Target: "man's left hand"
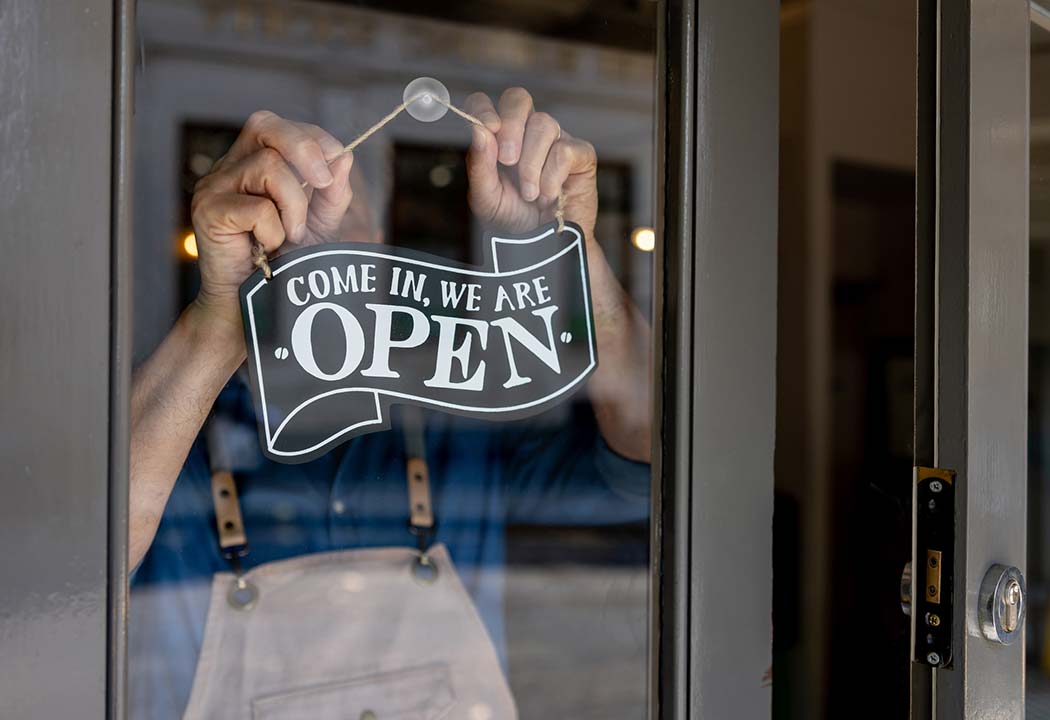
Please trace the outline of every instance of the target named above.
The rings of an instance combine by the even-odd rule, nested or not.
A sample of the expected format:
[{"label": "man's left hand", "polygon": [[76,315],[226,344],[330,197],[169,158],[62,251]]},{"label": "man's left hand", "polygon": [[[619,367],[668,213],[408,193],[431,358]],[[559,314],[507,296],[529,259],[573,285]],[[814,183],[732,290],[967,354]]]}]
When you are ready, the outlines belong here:
[{"label": "man's left hand", "polygon": [[592,239],[597,210],[596,155],[592,144],[569,135],[550,114],[536,111],[532,97],[524,88],[506,89],[495,106],[485,93],[473,93],[465,102],[465,110],[479,119],[485,127],[474,126],[472,143],[466,160],[469,185],[468,200],[472,211],[489,230],[517,233],[527,231],[553,219],[559,193],[565,193],[564,218],[580,225],[588,239]]}]

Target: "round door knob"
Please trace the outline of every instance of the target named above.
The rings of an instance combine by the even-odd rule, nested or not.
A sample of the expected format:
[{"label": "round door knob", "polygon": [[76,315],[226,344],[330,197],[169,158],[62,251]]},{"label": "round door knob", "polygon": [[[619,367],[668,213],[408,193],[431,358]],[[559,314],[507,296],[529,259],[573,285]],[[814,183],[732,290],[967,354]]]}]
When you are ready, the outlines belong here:
[{"label": "round door knob", "polygon": [[1022,635],[1027,601],[1024,576],[1017,567],[998,564],[990,566],[982,582],[979,595],[979,617],[982,632],[987,639],[1005,645],[1011,644]]}]

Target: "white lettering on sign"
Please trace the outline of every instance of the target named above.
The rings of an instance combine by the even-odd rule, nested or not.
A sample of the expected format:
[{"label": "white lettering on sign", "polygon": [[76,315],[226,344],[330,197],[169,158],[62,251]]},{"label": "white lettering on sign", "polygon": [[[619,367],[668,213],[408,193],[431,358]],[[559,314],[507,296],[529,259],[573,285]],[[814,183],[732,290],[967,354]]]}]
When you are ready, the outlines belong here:
[{"label": "white lettering on sign", "polygon": [[493,320],[492,324],[502,329],[510,371],[510,377],[503,385],[506,389],[530,383],[532,378],[522,376],[518,373],[511,342],[513,338],[557,374],[561,374],[559,358],[554,339],[551,320],[558,307],[551,306],[531,312],[544,320],[548,342],[548,346],[544,345],[515,319],[510,317]]},{"label": "white lettering on sign", "polygon": [[[365,307],[375,315],[375,330],[372,343],[372,362],[360,374],[365,377],[384,378],[400,378],[400,373],[390,368],[391,350],[416,348],[425,344],[431,335],[431,320],[439,326],[433,374],[424,384],[429,387],[480,391],[484,389],[485,361],[481,360],[472,376],[468,377],[475,333],[481,350],[486,350],[490,325],[502,330],[510,374],[503,387],[509,388],[530,383],[531,378],[518,374],[511,338],[559,375],[561,368],[552,328],[552,318],[559,308],[554,305],[531,312],[543,320],[547,339],[546,345],[512,317],[490,321],[436,315],[429,318],[421,311],[410,307],[369,303]],[[326,302],[312,305],[301,313],[293,325],[291,342],[293,356],[307,372],[318,379],[332,382],[342,380],[357,370],[364,356],[366,341],[361,324],[347,308]],[[336,314],[343,330],[346,350],[342,366],[335,373],[325,373],[316,363],[312,342],[315,317],[324,309]],[[408,316],[412,329],[404,339],[393,339],[393,319],[396,312]],[[464,381],[452,381],[453,361],[458,363]],[[455,345],[456,330],[461,327],[468,330],[460,345]]]},{"label": "white lettering on sign", "polygon": [[[487,345],[489,324],[484,321],[444,316],[433,316],[433,320],[439,324],[439,333],[436,364],[434,375],[423,383],[429,387],[478,391],[483,390],[486,364],[484,360],[480,361],[474,374],[468,377],[471,362],[470,356],[474,335],[468,330],[473,329],[479,338],[480,349],[485,350]],[[458,347],[454,347],[457,326],[468,329],[463,341]],[[453,360],[459,362],[460,374],[466,379],[462,381],[452,381]]]},{"label": "white lettering on sign", "polygon": [[256,273],[240,288],[255,399],[266,456],[284,462],[304,462],[351,437],[387,427],[386,412],[392,404],[409,403],[463,414],[480,419],[512,419],[531,415],[564,400],[598,365],[584,243],[581,230],[568,222],[563,230],[552,224],[529,238],[494,238],[484,267],[468,267],[404,249],[389,251],[377,246],[349,243],[296,250],[274,260],[270,280]]},{"label": "white lettering on sign", "polygon": [[[421,346],[430,335],[430,326],[428,318],[418,309],[400,306],[375,304],[370,303],[365,306],[376,314],[373,361],[368,369],[362,371],[362,375],[370,377],[399,378],[399,373],[391,370],[389,366],[391,348],[411,348]],[[392,337],[392,320],[394,312],[406,314],[412,320],[412,329],[407,338],[395,341]]]},{"label": "white lettering on sign", "polygon": [[[320,380],[335,381],[344,379],[356,370],[362,360],[364,352],[364,334],[360,324],[349,310],[333,303],[318,303],[308,308],[299,315],[292,328],[291,337],[292,352],[296,360],[305,371]],[[318,367],[314,355],[314,349],[312,337],[315,317],[323,310],[331,311],[339,318],[345,336],[346,344],[346,352],[343,364],[336,373],[326,373]]]},{"label": "white lettering on sign", "polygon": [[[330,296],[334,297],[349,293],[374,293],[375,265],[364,264],[360,266],[350,264],[342,269],[331,267],[328,272],[317,270],[310,271],[306,276],[298,275],[291,277],[286,285],[288,298],[293,305],[303,307],[313,300],[324,299]],[[304,285],[310,290],[303,294]]]}]

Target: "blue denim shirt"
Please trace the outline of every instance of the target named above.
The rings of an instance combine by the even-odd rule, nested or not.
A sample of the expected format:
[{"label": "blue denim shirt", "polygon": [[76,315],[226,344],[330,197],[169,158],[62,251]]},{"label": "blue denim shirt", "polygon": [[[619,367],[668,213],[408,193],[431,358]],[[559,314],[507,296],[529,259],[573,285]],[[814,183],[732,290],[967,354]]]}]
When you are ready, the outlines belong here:
[{"label": "blue denim shirt", "polygon": [[[589,405],[571,401],[529,420],[511,423],[486,422],[426,411],[425,438],[433,502],[438,527],[436,540],[445,543],[499,651],[504,658],[502,604],[505,524],[512,522],[583,525],[640,521],[648,517],[649,465],[629,461],[611,451],[598,433]],[[304,554],[351,548],[412,545],[414,541],[407,529],[408,506],[404,444],[396,408],[390,430],[359,437],[321,458],[303,465],[280,465],[266,460],[258,449],[254,416],[246,386],[234,379],[214,407],[238,459],[234,468],[250,551],[244,568]],[[187,704],[205,627],[212,574],[230,569],[219,549],[212,507],[208,450],[201,435],[194,444],[172,492],[152,546],[133,575],[129,623],[131,718],[180,718]]]}]

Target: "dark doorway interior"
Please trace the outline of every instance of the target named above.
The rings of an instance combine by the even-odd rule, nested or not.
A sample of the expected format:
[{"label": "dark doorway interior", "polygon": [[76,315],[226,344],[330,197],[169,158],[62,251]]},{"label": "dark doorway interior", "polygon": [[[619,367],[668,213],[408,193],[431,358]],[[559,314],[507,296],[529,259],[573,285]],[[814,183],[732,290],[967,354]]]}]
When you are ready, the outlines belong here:
[{"label": "dark doorway interior", "polygon": [[899,605],[900,575],[910,556],[914,308],[914,179],[913,173],[837,162],[834,169],[832,322],[833,328],[831,527],[830,650],[828,717],[907,717],[909,705],[909,625]]}]

